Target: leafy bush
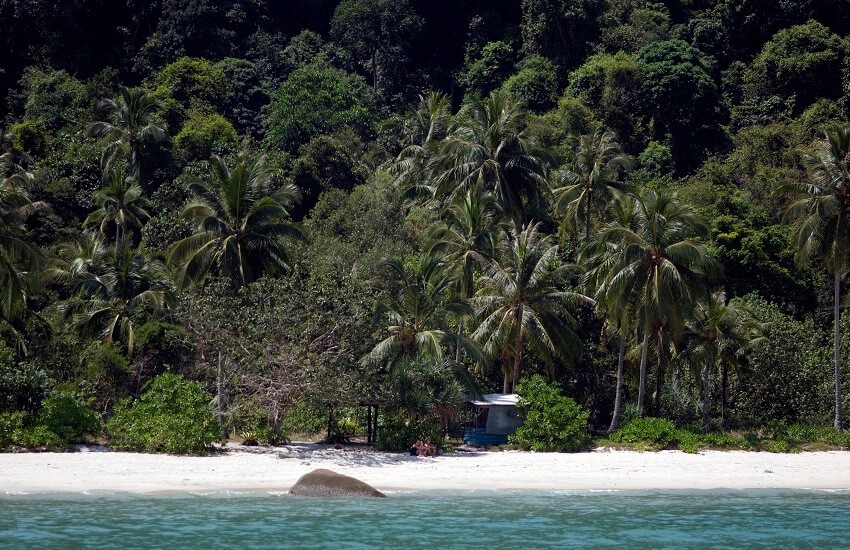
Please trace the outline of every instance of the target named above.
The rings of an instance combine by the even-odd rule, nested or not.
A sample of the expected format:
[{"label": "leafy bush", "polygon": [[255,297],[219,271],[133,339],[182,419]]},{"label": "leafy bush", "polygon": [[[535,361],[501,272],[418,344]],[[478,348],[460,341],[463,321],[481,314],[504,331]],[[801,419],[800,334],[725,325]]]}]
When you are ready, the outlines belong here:
[{"label": "leafy bush", "polygon": [[165,373],[153,379],[147,389],[136,402],[124,400],[115,408],[115,413],[106,424],[112,447],[133,451],[181,454],[205,454],[220,436],[220,425],[213,413],[210,396],[198,382],[190,381],[171,373]]},{"label": "leafy bush", "polygon": [[439,424],[432,418],[425,418],[419,419],[413,418],[403,411],[396,411],[382,415],[377,435],[376,446],[379,450],[388,451],[408,451],[417,440],[431,439],[432,443],[439,447],[444,438]]},{"label": "leafy bush", "polygon": [[179,133],[175,136],[174,141],[175,152],[177,156],[185,161],[208,159],[213,154],[221,154],[236,147],[239,139],[236,131],[227,119],[220,115],[213,113],[205,113],[197,111],[191,111],[187,120]]},{"label": "leafy bush", "polygon": [[95,400],[93,407],[97,410],[106,410],[116,401],[118,396],[128,395],[131,382],[131,367],[126,356],[114,342],[105,342],[98,340],[89,345],[87,349],[83,352],[82,369],[79,386],[86,394],[94,396]]},{"label": "leafy bush", "polygon": [[0,450],[8,450],[12,445],[16,443],[16,436],[23,428],[25,418],[26,414],[21,411],[6,413],[0,413]]},{"label": "leafy bush", "polygon": [[524,423],[509,438],[510,442],[524,449],[546,452],[556,451],[561,452],[575,451],[580,449],[587,443],[589,435],[587,429],[589,411],[580,406],[571,398],[563,396],[557,386],[549,383],[541,376],[536,375],[523,379],[517,386],[517,392],[521,398],[518,406],[524,409]]},{"label": "leafy bush", "polygon": [[558,86],[556,68],[552,62],[542,56],[530,56],[524,61],[520,70],[509,78],[503,85],[503,89],[522,102],[531,110],[539,113],[549,110],[556,105],[558,97]]},{"label": "leafy bush", "polygon": [[55,434],[66,443],[82,441],[87,434],[96,435],[100,432],[101,426],[99,414],[90,408],[74,393],[60,390],[44,400],[42,408],[38,415],[38,425],[44,427]]},{"label": "leafy bush", "polygon": [[0,340],[0,411],[10,412],[20,410],[31,413],[38,409],[42,400],[48,392],[53,382],[44,368],[29,362],[15,363],[13,351]]},{"label": "leafy bush", "polygon": [[510,75],[514,66],[514,48],[505,41],[488,42],[481,50],[478,58],[473,60],[468,56],[464,69],[459,76],[459,80],[467,89],[471,93],[484,98],[504,82]]},{"label": "leafy bush", "polygon": [[268,129],[265,140],[266,147],[294,153],[304,144],[317,135],[329,134],[346,127],[351,128],[364,139],[371,136],[376,122],[374,97],[371,88],[360,78],[333,67],[317,63],[294,70],[274,94],[269,110]]},{"label": "leafy bush", "polygon": [[703,441],[698,433],[684,430],[677,430],[676,437],[678,449],[686,453],[696,454],[698,451]]},{"label": "leafy bush", "polygon": [[713,432],[702,436],[702,440],[704,444],[712,448],[721,449],[730,449],[741,448],[745,446],[744,439],[738,438],[727,432]]},{"label": "leafy bush", "polygon": [[46,151],[49,140],[49,135],[41,120],[25,120],[18,123],[10,125],[7,131],[7,135],[10,140],[13,151],[24,152],[34,155],[39,156],[43,155]]},{"label": "leafy bush", "polygon": [[297,403],[286,411],[283,418],[281,432],[289,434],[299,433],[306,434],[317,434],[322,432],[326,428],[327,420],[327,412],[302,402],[303,403]]},{"label": "leafy bush", "polygon": [[61,450],[68,446],[68,441],[57,434],[44,424],[36,424],[36,425],[24,428],[15,433],[15,443],[23,447],[32,448],[42,448],[50,450]]},{"label": "leafy bush", "polygon": [[163,98],[173,99],[182,104],[187,105],[193,102],[215,107],[221,106],[231,93],[226,73],[219,67],[202,58],[183,57],[164,67],[160,73],[155,77],[156,91],[157,95]]},{"label": "leafy bush", "polygon": [[679,442],[680,433],[673,423],[666,419],[647,417],[631,420],[609,438],[614,442],[640,445],[648,449],[661,449],[670,448]]}]

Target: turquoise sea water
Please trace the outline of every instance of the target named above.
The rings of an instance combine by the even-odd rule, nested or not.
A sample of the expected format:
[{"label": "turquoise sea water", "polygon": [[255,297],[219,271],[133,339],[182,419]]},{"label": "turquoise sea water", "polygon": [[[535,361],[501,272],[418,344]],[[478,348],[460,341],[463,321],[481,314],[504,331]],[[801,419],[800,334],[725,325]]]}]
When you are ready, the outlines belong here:
[{"label": "turquoise sea water", "polygon": [[475,491],[466,493],[426,492],[392,494],[386,499],[338,499],[316,500],[276,494],[140,495],[119,494],[81,495],[0,495],[0,548],[370,548],[464,548],[468,547],[513,548],[620,546],[631,547],[728,547],[847,548],[850,544],[850,493],[815,491],[724,491],[664,491],[608,492]]}]

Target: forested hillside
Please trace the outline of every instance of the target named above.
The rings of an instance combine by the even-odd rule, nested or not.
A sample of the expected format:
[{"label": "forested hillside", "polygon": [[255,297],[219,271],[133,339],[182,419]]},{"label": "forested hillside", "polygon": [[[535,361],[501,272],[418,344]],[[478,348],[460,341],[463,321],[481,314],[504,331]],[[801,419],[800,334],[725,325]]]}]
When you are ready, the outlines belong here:
[{"label": "forested hillside", "polygon": [[525,377],[540,373],[589,412],[590,426],[599,433],[640,415],[662,417],[707,431],[802,423],[841,428],[850,390],[850,315],[843,314],[844,282],[850,266],[850,10],[835,0],[287,0],[76,0],[65,2],[0,0],[0,297],[0,446],[58,446],[104,432],[119,447],[170,451],[166,443],[145,441],[142,417],[163,410],[189,421],[212,405],[218,417],[197,421],[198,451],[223,431],[272,443],[297,430],[344,436],[363,423],[361,403],[380,404],[380,445],[399,449],[426,432],[439,436],[463,421],[468,392],[511,392]]}]

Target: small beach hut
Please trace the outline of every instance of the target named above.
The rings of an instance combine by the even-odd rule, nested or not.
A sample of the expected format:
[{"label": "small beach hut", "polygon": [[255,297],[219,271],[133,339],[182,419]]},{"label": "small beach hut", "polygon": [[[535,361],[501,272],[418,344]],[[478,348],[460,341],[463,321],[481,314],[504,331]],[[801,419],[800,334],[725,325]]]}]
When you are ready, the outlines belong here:
[{"label": "small beach hut", "polygon": [[518,394],[483,394],[469,401],[472,407],[472,424],[464,430],[464,443],[471,445],[495,445],[507,443],[507,437],[513,433],[522,423],[517,404],[519,398]]}]

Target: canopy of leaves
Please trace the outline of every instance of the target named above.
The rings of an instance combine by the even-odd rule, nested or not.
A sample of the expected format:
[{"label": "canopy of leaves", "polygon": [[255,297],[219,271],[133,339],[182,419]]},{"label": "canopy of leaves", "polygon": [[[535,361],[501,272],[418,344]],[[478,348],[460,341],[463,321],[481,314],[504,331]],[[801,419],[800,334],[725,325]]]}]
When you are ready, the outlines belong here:
[{"label": "canopy of leaves", "polygon": [[324,64],[314,64],[294,70],[273,96],[267,123],[266,146],[293,153],[316,136],[330,133],[343,128],[350,128],[365,139],[371,136],[376,122],[374,98],[371,90],[361,78]]}]

